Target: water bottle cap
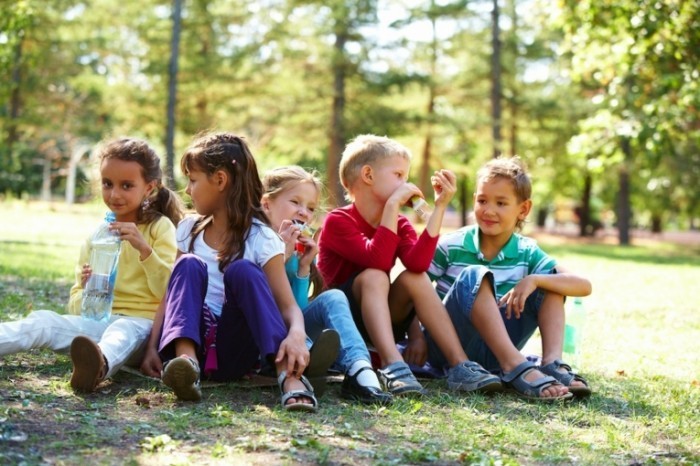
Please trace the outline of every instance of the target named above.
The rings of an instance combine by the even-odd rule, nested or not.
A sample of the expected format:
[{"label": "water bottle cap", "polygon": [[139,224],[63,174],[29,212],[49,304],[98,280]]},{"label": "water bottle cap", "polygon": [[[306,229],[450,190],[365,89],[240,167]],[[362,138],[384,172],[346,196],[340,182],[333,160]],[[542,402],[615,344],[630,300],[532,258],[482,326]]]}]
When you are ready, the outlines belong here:
[{"label": "water bottle cap", "polygon": [[110,211],[108,211],[105,215],[104,221],[110,223],[116,221],[116,216],[114,212]]}]

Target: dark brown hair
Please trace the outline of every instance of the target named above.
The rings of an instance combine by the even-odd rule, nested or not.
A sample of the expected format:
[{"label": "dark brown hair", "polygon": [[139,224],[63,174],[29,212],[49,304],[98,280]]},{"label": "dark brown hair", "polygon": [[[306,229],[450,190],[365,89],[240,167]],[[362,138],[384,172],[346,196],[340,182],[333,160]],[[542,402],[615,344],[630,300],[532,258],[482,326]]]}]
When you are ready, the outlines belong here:
[{"label": "dark brown hair", "polygon": [[[532,183],[525,164],[517,155],[513,157],[499,157],[491,160],[482,166],[477,173],[477,182],[483,181],[487,182],[497,178],[502,178],[510,181],[513,186],[516,196],[519,202],[523,202],[531,198],[532,188]],[[519,219],[516,224],[516,228],[521,230],[525,223],[525,219]]]},{"label": "dark brown hair", "polygon": [[176,226],[182,218],[184,210],[182,202],[178,195],[163,184],[163,173],[160,164],[160,159],[153,149],[144,141],[136,138],[122,137],[105,143],[98,149],[98,158],[101,164],[106,160],[113,159],[137,162],[141,167],[141,173],[147,184],[156,180],[156,187],[144,201],[137,214],[137,224],[149,224],[161,217],[166,215]]},{"label": "dark brown hair", "polygon": [[[262,208],[261,201],[263,190],[256,164],[253,155],[243,138],[230,133],[223,132],[206,134],[197,137],[183,155],[180,164],[183,173],[187,174],[192,171],[200,171],[211,177],[217,170],[223,170],[229,175],[230,183],[225,194],[229,223],[228,234],[219,253],[219,269],[223,272],[228,264],[243,256],[245,251],[245,241],[255,218],[269,226],[269,221]],[[200,217],[196,222],[191,232],[190,251],[193,247],[194,238],[205,229],[212,219],[211,217]]]}]

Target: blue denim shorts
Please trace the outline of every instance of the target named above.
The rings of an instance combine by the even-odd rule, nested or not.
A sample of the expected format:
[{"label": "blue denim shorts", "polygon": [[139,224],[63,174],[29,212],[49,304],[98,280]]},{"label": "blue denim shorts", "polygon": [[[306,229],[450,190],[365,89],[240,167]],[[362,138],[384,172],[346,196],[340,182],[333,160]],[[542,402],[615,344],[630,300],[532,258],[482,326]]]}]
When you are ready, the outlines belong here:
[{"label": "blue denim shorts", "polygon": [[[495,356],[486,344],[472,323],[471,315],[474,302],[484,279],[489,280],[494,290],[493,274],[486,266],[466,266],[460,273],[443,300],[461,344],[469,359],[480,364],[486,369],[492,371],[499,371],[499,365]],[[519,318],[512,317],[506,320],[505,313],[505,306],[501,306],[501,316],[511,341],[517,349],[522,349],[538,327],[538,315],[544,296],[544,290],[537,289],[526,301],[524,309]],[[426,330],[430,364],[441,367],[447,364],[446,359]]]}]

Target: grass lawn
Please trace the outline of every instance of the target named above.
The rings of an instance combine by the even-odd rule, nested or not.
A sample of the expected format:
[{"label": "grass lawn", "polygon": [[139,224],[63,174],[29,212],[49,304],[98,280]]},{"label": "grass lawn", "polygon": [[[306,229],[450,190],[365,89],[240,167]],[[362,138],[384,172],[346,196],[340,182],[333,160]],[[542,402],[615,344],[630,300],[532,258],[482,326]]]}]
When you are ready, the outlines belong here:
[{"label": "grass lawn", "polygon": [[[428,381],[429,397],[398,400],[389,407],[363,407],[340,400],[336,383],[320,398],[321,408],[315,415],[287,413],[280,409],[277,387],[255,387],[248,383],[206,386],[203,403],[180,403],[160,383],[122,371],[93,395],[75,396],[67,383],[71,364],[66,356],[38,350],[0,358],[0,464],[332,464],[336,465],[471,464],[489,465],[588,464],[650,465],[661,464],[700,464],[700,313],[695,295],[700,278],[700,250],[661,243],[630,247],[543,241],[543,248],[570,268],[591,278],[595,293],[585,300],[587,316],[580,367],[595,391],[589,400],[549,405],[525,402],[512,395],[452,395],[443,381]],[[0,205],[0,321],[16,319],[37,308],[64,311],[80,244],[101,219],[104,209],[97,205],[73,207],[13,202]],[[535,337],[526,351],[539,352]]]}]

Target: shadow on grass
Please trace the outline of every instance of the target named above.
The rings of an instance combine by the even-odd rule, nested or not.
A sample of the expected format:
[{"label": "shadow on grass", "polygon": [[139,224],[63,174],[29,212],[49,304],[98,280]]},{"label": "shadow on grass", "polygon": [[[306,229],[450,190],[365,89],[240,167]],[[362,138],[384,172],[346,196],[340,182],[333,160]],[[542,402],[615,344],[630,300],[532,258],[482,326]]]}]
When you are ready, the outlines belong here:
[{"label": "shadow on grass", "polygon": [[[256,464],[300,463],[309,464],[349,460],[352,464],[437,462],[456,465],[466,437],[482,440],[470,442],[469,454],[489,458],[490,453],[527,438],[536,443],[564,443],[577,449],[590,448],[586,439],[591,431],[611,436],[599,446],[599,459],[612,452],[620,452],[615,435],[626,436],[648,429],[647,436],[659,436],[659,448],[651,453],[627,453],[609,464],[642,464],[646,461],[700,460],[693,444],[689,426],[673,430],[683,414],[700,411],[700,396],[681,382],[654,375],[654,380],[592,377],[594,395],[587,400],[552,404],[523,401],[512,394],[484,395],[457,395],[448,391],[444,381],[427,381],[431,395],[418,400],[401,398],[388,408],[365,407],[339,400],[339,384],[333,383],[320,399],[321,409],[314,415],[284,412],[279,406],[279,391],[276,386],[260,388],[243,383],[205,385],[202,403],[177,402],[169,390],[156,381],[121,371],[94,394],[74,395],[67,384],[71,364],[65,355],[34,351],[0,359],[0,398],[7,424],[29,436],[25,442],[0,442],[0,458],[10,464],[51,462],[75,464],[92,459],[104,464],[120,463],[129,459],[142,465],[175,450],[191,463],[212,461],[218,455],[241,455]],[[441,429],[451,425],[449,435]],[[662,440],[672,439],[665,447]],[[443,449],[452,449],[449,457]]]}]

